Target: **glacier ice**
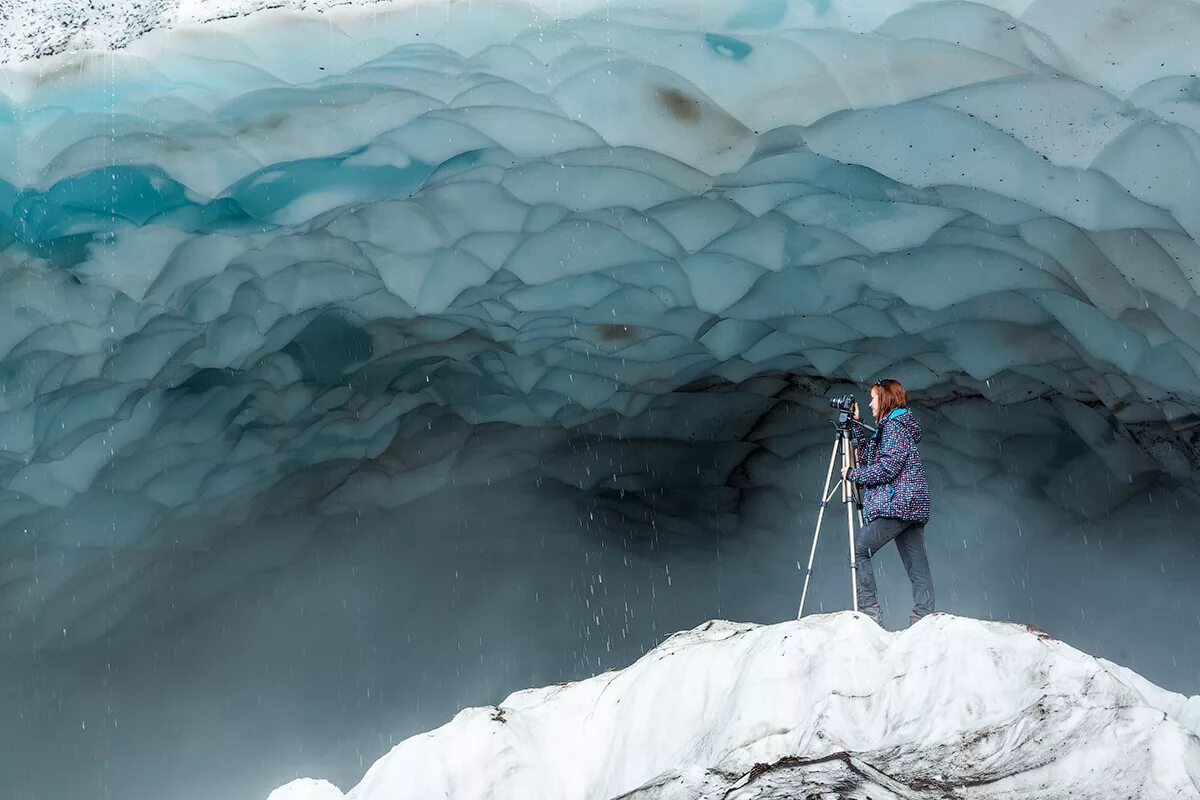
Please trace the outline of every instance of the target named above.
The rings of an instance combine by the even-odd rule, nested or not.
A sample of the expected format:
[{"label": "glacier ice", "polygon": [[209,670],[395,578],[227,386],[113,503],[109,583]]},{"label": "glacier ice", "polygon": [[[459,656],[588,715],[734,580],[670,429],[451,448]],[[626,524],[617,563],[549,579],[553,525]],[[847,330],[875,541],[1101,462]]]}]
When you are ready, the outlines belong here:
[{"label": "glacier ice", "polygon": [[[516,692],[495,706],[462,710],[446,725],[402,742],[372,766],[345,798],[358,800],[400,797],[509,798],[627,798],[631,800],[865,797],[898,800],[968,796],[978,798],[1093,797],[1200,798],[1200,697],[1169,693],[1112,663],[1089,657],[1031,627],[933,615],[900,634],[885,633],[859,613],[841,612],[770,626],[713,621],[672,636],[627,668],[574,683]],[[279,788],[267,800],[337,800],[343,796],[332,784],[306,779]]]},{"label": "glacier ice", "polygon": [[[441,617],[403,626],[427,645],[450,627],[478,647],[456,693],[378,731],[422,730],[443,710],[536,682],[516,656],[483,664],[498,624],[531,654],[540,633],[558,670],[584,671],[633,659],[659,632],[734,609],[755,620],[786,615],[828,440],[822,397],[885,376],[901,379],[930,423],[925,457],[940,505],[930,544],[951,611],[1028,620],[1180,688],[1200,681],[1196,532],[1200,391],[1200,207],[1197,203],[1200,4],[1188,0],[924,2],[850,3],[776,0],[427,3],[326,0],[10,0],[0,7],[0,547],[0,665],[16,674],[3,750],[75,727],[95,699],[80,687],[103,684],[126,727],[151,731],[153,716],[210,718],[182,692],[145,711],[139,698],[182,670],[218,669],[213,651],[292,652],[311,660],[303,632],[341,643],[374,688],[429,680],[389,617],[394,603],[434,603]],[[847,594],[832,565],[815,588],[830,608]],[[336,603],[381,627],[313,616],[316,605]],[[96,764],[131,764],[103,743],[74,744]],[[375,657],[407,665],[385,678],[362,665]],[[305,698],[305,675],[273,676]],[[366,726],[366,699],[341,707]],[[571,611],[560,620],[537,610],[543,601]]]}]

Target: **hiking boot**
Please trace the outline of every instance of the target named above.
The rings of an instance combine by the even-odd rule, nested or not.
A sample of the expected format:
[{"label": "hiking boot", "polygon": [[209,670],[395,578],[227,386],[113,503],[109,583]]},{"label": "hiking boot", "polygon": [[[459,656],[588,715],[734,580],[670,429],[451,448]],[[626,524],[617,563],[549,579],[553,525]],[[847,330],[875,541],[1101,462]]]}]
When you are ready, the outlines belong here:
[{"label": "hiking boot", "polygon": [[870,606],[866,606],[859,609],[861,613],[868,617],[877,625],[881,628],[884,628],[881,608],[878,604]]}]

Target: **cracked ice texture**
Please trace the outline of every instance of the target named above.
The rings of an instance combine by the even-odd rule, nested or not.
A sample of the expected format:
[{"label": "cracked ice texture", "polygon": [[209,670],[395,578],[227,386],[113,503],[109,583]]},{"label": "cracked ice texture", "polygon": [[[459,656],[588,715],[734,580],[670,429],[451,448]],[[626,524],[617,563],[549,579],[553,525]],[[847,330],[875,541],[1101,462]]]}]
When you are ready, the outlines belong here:
[{"label": "cracked ice texture", "polygon": [[[215,517],[246,521],[255,497],[318,516],[374,505],[395,507],[449,483],[481,485],[526,471],[593,492],[728,487],[752,450],[753,426],[796,375],[854,383],[895,376],[949,428],[986,428],[988,413],[956,396],[975,395],[1015,408],[1008,423],[1027,434],[1071,433],[1087,445],[1069,465],[1132,492],[1158,474],[1196,483],[1195,413],[1200,406],[1199,81],[1200,6],[1193,2],[873,3],[867,11],[839,3],[440,4],[345,3],[165,2],[8,5],[0,80],[0,529],[4,564],[0,592],[11,647],[49,646],[65,628],[84,638],[101,634],[131,609],[137,593],[97,613],[98,599],[153,580],[157,565],[211,548]],[[985,431],[929,456],[951,483],[964,458],[995,471],[996,437]],[[304,538],[293,530],[291,543],[212,568],[224,578],[285,560]],[[488,425],[511,426],[499,455],[470,446]],[[591,460],[570,457],[580,436],[600,439]],[[724,442],[702,460],[686,448],[696,438]],[[316,474],[321,492],[298,491],[291,478]],[[634,460],[610,442],[642,441]],[[713,397],[697,390],[728,383],[738,391]],[[1049,469],[1054,452],[1031,457]]]}]

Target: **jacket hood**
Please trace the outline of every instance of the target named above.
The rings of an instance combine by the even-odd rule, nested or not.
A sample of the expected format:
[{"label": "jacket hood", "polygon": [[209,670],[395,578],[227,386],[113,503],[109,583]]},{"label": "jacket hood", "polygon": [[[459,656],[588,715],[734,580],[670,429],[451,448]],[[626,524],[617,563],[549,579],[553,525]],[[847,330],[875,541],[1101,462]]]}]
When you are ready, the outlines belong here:
[{"label": "jacket hood", "polygon": [[899,424],[905,427],[915,442],[920,442],[922,437],[922,428],[915,415],[910,410],[905,410],[905,412],[893,417],[887,418],[886,422]]}]

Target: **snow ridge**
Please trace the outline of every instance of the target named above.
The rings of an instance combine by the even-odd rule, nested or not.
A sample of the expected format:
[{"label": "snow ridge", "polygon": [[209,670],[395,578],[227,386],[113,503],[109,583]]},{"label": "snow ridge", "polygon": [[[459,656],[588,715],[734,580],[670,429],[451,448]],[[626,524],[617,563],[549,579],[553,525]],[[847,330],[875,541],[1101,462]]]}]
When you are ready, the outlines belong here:
[{"label": "snow ridge", "polygon": [[[857,613],[839,612],[770,626],[716,621],[674,635],[628,668],[578,682],[518,692],[494,707],[463,710],[448,725],[402,742],[374,765],[346,800],[445,797],[461,800],[622,798],[628,800],[870,797],[879,800],[1097,797],[1200,798],[1200,696],[1189,698],[1160,689],[1125,669],[1085,654],[1029,626],[936,614],[902,632],[888,633]],[[332,785],[309,780],[278,789],[269,800],[326,800],[339,797]]]}]

